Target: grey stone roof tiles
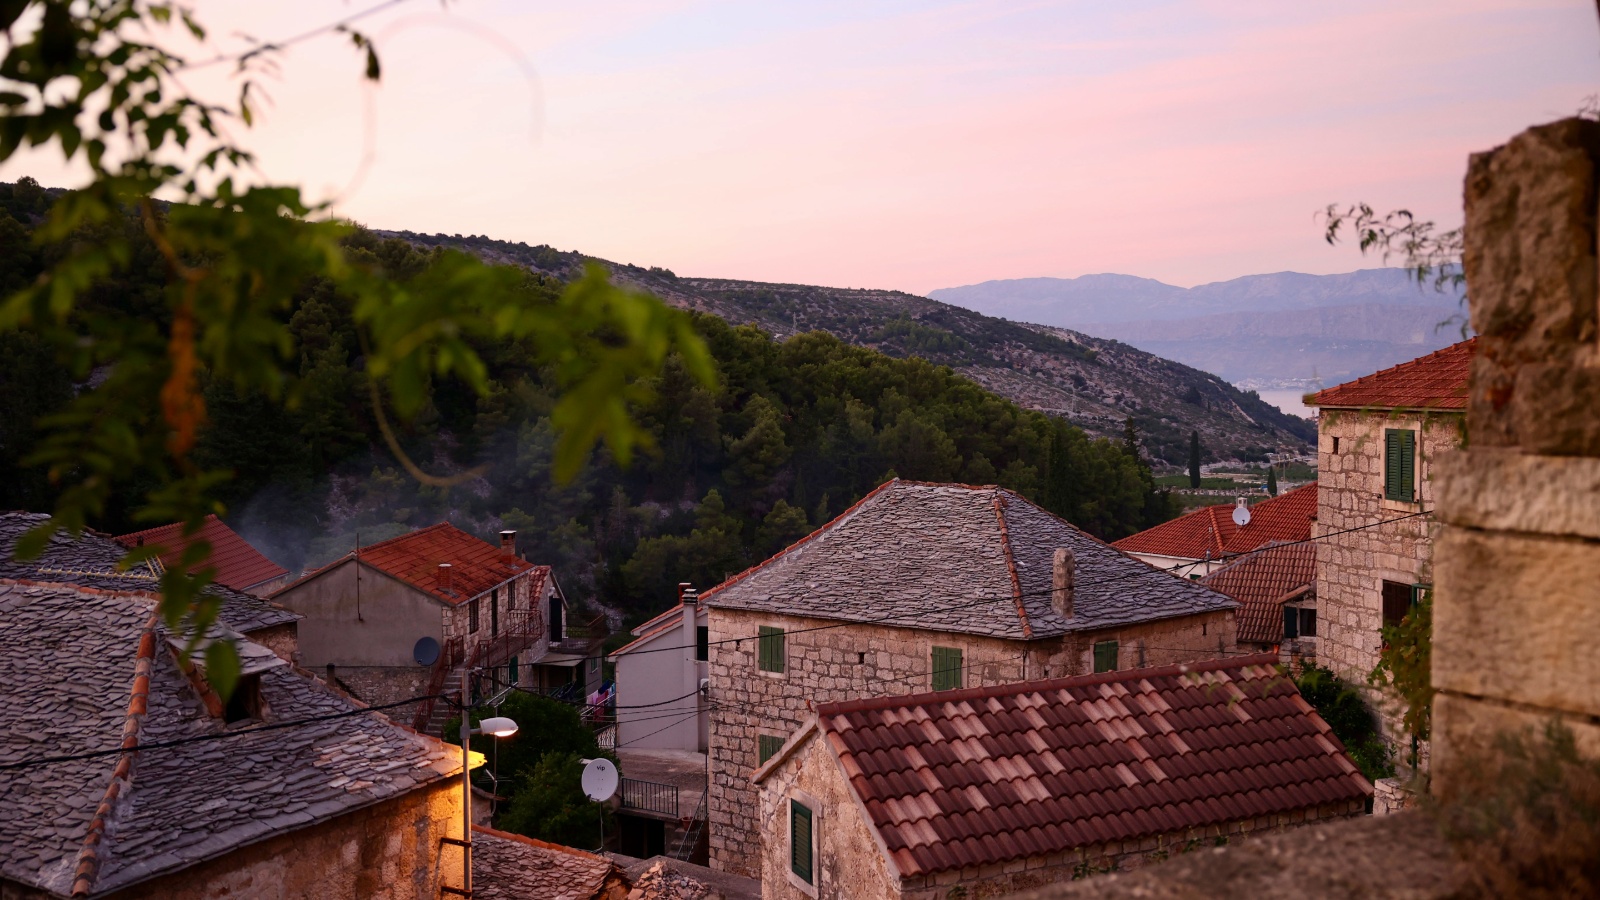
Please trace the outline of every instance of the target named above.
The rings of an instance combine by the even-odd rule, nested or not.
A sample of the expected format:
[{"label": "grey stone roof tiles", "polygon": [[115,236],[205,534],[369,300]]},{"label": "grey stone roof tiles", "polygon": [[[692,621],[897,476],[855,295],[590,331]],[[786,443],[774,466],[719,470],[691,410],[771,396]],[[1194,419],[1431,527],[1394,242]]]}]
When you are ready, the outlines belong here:
[{"label": "grey stone roof tiles", "polygon": [[[1001,488],[895,481],[880,487],[839,518],[778,555],[706,592],[703,599],[713,607],[764,611],[845,621],[875,622],[892,618],[887,624],[1016,639],[1040,638],[1236,607],[1236,602],[1203,586],[1168,575],[1103,543],[1013,492]],[[1063,619],[1050,604],[1053,554],[1057,548],[1071,549],[1075,560],[1074,616]]]},{"label": "grey stone roof tiles", "polygon": [[[134,753],[131,781],[124,785],[108,818],[92,894],[106,893],[222,855],[238,847],[394,797],[459,772],[459,751],[371,714]],[[45,757],[117,748],[130,710],[130,689],[141,635],[156,602],[152,595],[92,591],[73,586],[0,583],[0,721],[0,765]],[[69,892],[84,841],[119,755],[0,772],[0,876],[62,896]],[[139,745],[249,728],[260,722],[226,724],[210,716],[164,640],[156,640],[151,668],[147,711],[137,731]],[[287,722],[360,708],[285,665],[261,672],[261,690],[274,722]]]},{"label": "grey stone roof tiles", "polygon": [[528,897],[549,900],[594,900],[602,895],[608,882],[618,886],[626,884],[622,874],[609,859],[580,850],[491,829],[474,826],[472,860],[475,897],[481,900],[523,900]]},{"label": "grey stone roof tiles", "polygon": [[[117,564],[127,553],[126,549],[107,536],[86,532],[76,539],[64,533],[55,533],[41,557],[28,562],[16,561],[13,551],[18,540],[25,532],[48,520],[48,515],[24,512],[0,512],[0,578],[53,583],[70,583],[107,590],[134,591],[159,591],[159,575],[144,563],[127,572],[117,572]],[[213,583],[206,593],[222,598],[220,617],[236,630],[246,633],[299,620],[300,616],[271,601]]]}]

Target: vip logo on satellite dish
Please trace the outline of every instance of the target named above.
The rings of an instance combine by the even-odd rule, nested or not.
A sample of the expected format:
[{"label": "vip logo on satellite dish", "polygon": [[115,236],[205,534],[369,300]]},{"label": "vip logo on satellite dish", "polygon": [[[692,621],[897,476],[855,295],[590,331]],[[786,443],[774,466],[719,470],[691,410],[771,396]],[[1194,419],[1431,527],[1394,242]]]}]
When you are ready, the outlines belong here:
[{"label": "vip logo on satellite dish", "polygon": [[583,760],[585,765],[581,778],[581,785],[587,798],[597,802],[605,802],[615,795],[619,785],[619,775],[614,765],[610,760],[603,758]]}]

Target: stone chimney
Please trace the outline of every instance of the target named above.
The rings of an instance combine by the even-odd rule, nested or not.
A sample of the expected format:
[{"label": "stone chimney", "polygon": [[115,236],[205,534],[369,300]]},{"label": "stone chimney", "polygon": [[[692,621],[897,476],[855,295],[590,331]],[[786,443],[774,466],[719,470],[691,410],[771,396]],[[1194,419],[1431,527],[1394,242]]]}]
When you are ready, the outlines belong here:
[{"label": "stone chimney", "polygon": [[1068,548],[1059,548],[1054,551],[1052,567],[1052,606],[1063,618],[1071,618],[1074,614],[1074,579],[1075,559],[1073,553]]},{"label": "stone chimney", "polygon": [[513,530],[505,530],[500,532],[500,547],[502,560],[508,562],[512,561],[516,555],[516,536],[517,532]]},{"label": "stone chimney", "polygon": [[449,593],[453,593],[452,566],[450,563],[439,563],[437,569],[437,583],[440,590]]}]

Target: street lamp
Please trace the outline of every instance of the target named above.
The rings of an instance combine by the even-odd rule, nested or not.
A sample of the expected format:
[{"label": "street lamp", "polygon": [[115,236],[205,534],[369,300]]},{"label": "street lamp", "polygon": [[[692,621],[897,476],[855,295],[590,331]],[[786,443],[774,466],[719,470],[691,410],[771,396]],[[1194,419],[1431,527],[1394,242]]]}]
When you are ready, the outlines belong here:
[{"label": "street lamp", "polygon": [[470,768],[470,737],[476,735],[488,735],[497,738],[509,738],[518,732],[518,724],[511,719],[504,717],[493,717],[482,720],[477,728],[470,727],[469,711],[471,706],[470,691],[471,667],[464,667],[462,673],[460,742],[462,750],[463,774],[463,824],[464,828],[463,847],[463,895],[470,897],[473,889],[472,874],[472,834]]}]

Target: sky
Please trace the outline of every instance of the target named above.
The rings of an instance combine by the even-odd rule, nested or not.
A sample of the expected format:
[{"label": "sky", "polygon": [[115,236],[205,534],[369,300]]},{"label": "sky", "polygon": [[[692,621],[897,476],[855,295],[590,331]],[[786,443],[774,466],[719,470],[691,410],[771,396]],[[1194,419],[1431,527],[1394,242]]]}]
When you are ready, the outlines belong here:
[{"label": "sky", "polygon": [[[380,86],[367,87],[348,37],[332,33],[292,45],[276,57],[256,127],[232,132],[257,153],[260,179],[299,184],[344,215],[376,228],[487,235],[691,275],[923,291],[993,279],[1119,272],[1187,286],[1271,271],[1334,273],[1381,264],[1349,247],[1329,248],[1314,215],[1332,201],[1409,209],[1448,228],[1460,223],[1460,188],[1468,154],[1494,147],[1527,126],[1572,114],[1600,87],[1600,24],[1589,0],[1443,0],[1303,2],[1025,2],[586,0],[582,3],[509,0],[223,3],[197,4],[217,46],[207,52],[170,41],[193,59],[247,46],[244,36],[276,41],[379,5],[355,26],[376,39],[384,68]],[[42,155],[22,155],[0,168],[0,180],[31,175],[48,185],[74,186],[85,176]],[[189,89],[225,101],[239,92],[228,65],[187,73]]]}]

